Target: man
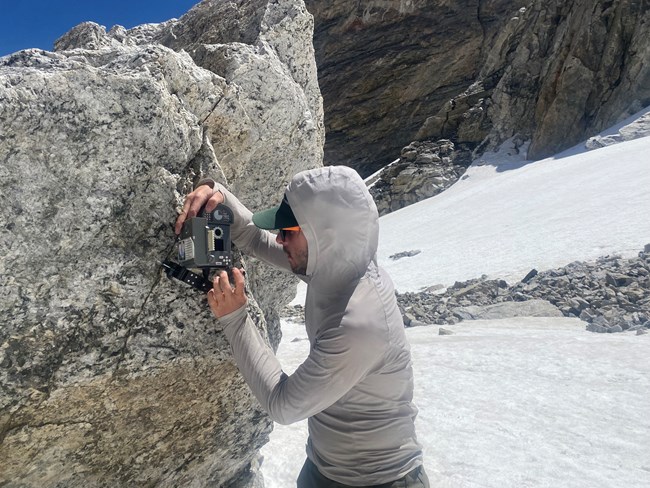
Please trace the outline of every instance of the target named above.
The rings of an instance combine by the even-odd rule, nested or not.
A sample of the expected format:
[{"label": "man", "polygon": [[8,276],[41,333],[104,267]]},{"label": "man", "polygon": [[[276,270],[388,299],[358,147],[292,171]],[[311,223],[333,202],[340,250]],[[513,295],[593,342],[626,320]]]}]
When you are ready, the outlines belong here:
[{"label": "man", "polygon": [[[308,284],[305,307],[306,328],[311,347],[309,356],[291,376],[287,376],[247,314],[243,275],[238,269],[233,270],[234,287],[223,270],[217,277],[208,295],[209,306],[222,325],[239,369],[256,397],[275,422],[288,424],[308,418],[307,459],[298,479],[298,488],[361,486],[402,487],[429,487],[423,468],[421,447],[417,441],[414,426],[417,409],[412,403],[413,381],[410,352],[391,280],[377,264],[378,216],[376,206],[363,181],[355,171],[346,167],[325,167],[297,174],[287,187],[282,203],[277,207],[253,214],[222,186],[211,181],[202,183],[188,196],[176,224],[178,234],[185,219],[196,215],[204,204],[209,211],[222,201],[233,210],[235,217],[231,230],[233,241],[242,251],[297,274]],[[268,230],[280,230],[276,237]]]}]

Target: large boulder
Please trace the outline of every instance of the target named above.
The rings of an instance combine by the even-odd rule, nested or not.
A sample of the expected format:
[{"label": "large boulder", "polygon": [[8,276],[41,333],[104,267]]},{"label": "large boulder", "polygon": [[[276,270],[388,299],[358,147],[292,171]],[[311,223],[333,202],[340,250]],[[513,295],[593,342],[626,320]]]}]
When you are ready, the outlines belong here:
[{"label": "large boulder", "polygon": [[[298,38],[290,27],[297,22],[308,30],[311,18],[300,1],[262,4],[257,27],[284,48],[282,56],[263,35],[237,42],[193,46],[195,58],[216,50],[225,62],[202,67],[183,49],[174,50],[159,43],[156,37],[166,28],[186,19],[128,30],[81,24],[59,41],[55,53],[29,49],[0,59],[0,193],[2,232],[0,236],[0,316],[0,485],[45,487],[142,486],[259,486],[257,451],[266,441],[272,425],[236,370],[228,344],[208,310],[204,294],[166,277],[158,264],[173,252],[174,236],[172,226],[183,197],[201,177],[211,176],[227,185],[254,209],[276,202],[293,172],[321,165],[322,135],[317,95],[306,88],[316,86],[315,72],[306,72],[311,45],[303,46],[310,33]],[[249,311],[269,342],[277,345],[278,335],[267,319],[292,296],[284,281],[269,282],[258,278],[249,293]],[[197,31],[216,22],[199,16],[193,20]],[[232,17],[231,33],[240,28]],[[241,262],[250,271],[250,259]],[[201,9],[218,3],[204,2]]]},{"label": "large boulder", "polygon": [[225,96],[214,100],[213,109],[201,122],[205,128],[231,187],[253,210],[267,206],[282,196],[285,188],[276,181],[288,181],[298,171],[321,164],[324,139],[323,108],[319,90],[312,42],[313,20],[301,0],[284,0],[277,2],[241,0],[232,2],[204,0],[179,19],[160,24],[139,26],[127,31],[117,26],[107,32],[103,27],[90,23],[81,24],[56,42],[56,51],[87,50],[96,51],[98,46],[129,46],[161,44],[174,50],[188,52],[196,64],[224,78]]}]

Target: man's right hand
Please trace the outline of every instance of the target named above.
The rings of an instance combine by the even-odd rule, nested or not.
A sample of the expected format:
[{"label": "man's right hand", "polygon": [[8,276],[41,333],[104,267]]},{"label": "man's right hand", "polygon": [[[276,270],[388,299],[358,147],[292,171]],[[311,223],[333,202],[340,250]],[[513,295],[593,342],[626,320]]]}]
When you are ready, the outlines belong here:
[{"label": "man's right hand", "polygon": [[196,216],[205,204],[206,211],[210,212],[219,204],[224,202],[224,196],[219,190],[215,190],[206,184],[198,187],[186,196],[182,210],[175,224],[175,231],[176,235],[180,234],[184,222],[188,219]]}]

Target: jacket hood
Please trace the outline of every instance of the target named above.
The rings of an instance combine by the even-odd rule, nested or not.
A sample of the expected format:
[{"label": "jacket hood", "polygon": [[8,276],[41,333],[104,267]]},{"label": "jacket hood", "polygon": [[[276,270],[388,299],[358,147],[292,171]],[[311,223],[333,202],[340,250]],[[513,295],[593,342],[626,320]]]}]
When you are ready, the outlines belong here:
[{"label": "jacket hood", "polygon": [[342,166],[329,166],[312,170],[304,171],[295,175],[287,187],[285,194],[298,223],[302,229],[308,244],[307,280],[311,286],[318,287],[322,292],[335,291],[337,287],[354,286],[365,273],[370,263],[376,260],[379,228],[377,208],[361,177],[353,169]]}]

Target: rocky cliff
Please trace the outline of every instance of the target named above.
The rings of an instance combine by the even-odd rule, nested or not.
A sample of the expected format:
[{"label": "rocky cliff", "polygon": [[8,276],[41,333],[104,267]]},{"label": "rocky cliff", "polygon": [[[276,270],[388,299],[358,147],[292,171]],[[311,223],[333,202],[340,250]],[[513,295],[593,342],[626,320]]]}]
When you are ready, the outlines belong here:
[{"label": "rocky cliff", "polygon": [[457,145],[486,150],[512,137],[518,146],[530,141],[529,157],[542,158],[591,136],[650,103],[650,5],[632,0],[611,1],[525,0],[468,0],[453,2],[438,0],[364,0],[357,2],[307,0],[307,6],[316,18],[315,45],[324,102],[327,137],[324,162],[350,164],[366,176],[398,157],[401,148],[415,140],[448,138]]},{"label": "rocky cliff", "polygon": [[[0,279],[2,294],[0,305],[0,486],[42,487],[145,486],[261,486],[256,473],[257,449],[265,442],[272,425],[235,369],[227,342],[209,312],[204,296],[180,283],[168,280],[157,264],[172,252],[174,240],[172,225],[183,196],[202,176],[209,175],[230,186],[253,210],[277,201],[292,173],[322,164],[322,111],[311,44],[311,17],[300,0],[229,3],[206,0],[178,20],[128,30],[83,23],[61,38],[54,53],[30,49],[0,59],[0,223]],[[250,277],[250,312],[271,343],[278,343],[275,309],[291,297],[291,288],[283,281],[269,282],[263,271],[244,258]]]},{"label": "rocky cliff", "polygon": [[[572,1],[556,0],[551,2],[536,1],[513,17],[497,38],[475,82],[461,97],[471,96],[476,90],[484,96],[463,113],[457,130],[460,136],[473,133],[476,126],[490,127],[487,136],[482,142],[482,148],[493,148],[510,138],[529,141],[528,158],[537,159],[549,156],[580,142],[650,105],[650,4],[629,0]],[[436,130],[429,135],[438,136]]]},{"label": "rocky cliff", "polygon": [[368,175],[396,158],[402,148],[415,139],[423,123],[454,97],[465,90],[478,76],[482,62],[494,40],[509,18],[510,13],[525,5],[526,1],[493,0],[488,2],[476,0],[449,1],[439,0],[363,0],[356,2],[307,0],[306,4],[315,19],[315,34],[314,41],[320,84],[324,101],[327,138],[325,149],[325,164],[347,164],[356,168],[364,175]]}]

